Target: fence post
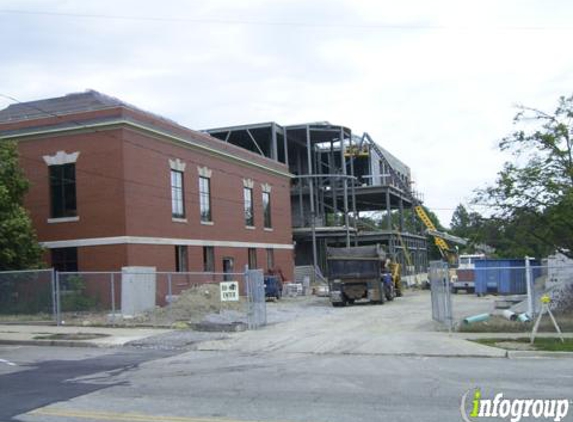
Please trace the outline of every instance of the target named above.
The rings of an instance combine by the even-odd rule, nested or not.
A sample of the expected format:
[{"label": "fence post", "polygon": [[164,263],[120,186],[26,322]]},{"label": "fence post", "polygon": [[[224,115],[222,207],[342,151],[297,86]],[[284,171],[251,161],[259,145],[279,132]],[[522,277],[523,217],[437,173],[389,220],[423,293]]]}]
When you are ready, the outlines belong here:
[{"label": "fence post", "polygon": [[53,267],[51,270],[51,279],[52,303],[52,308],[54,321],[57,325],[58,319],[57,305],[56,298],[56,275],[55,270]]},{"label": "fence post", "polygon": [[56,309],[57,315],[56,320],[57,326],[61,326],[62,325],[61,312],[61,302],[60,281],[60,275],[59,271],[55,271],[55,280],[56,290],[55,288],[56,296]]},{"label": "fence post", "polygon": [[168,305],[168,311],[170,325],[174,323],[173,319],[172,310],[172,273],[168,273],[168,302],[167,307]]},{"label": "fence post", "polygon": [[266,294],[264,280],[264,272],[263,274],[261,269],[262,277],[260,280],[261,284],[260,288],[262,297],[261,298],[261,306],[263,309],[263,317],[264,317],[262,325],[266,326],[267,324],[267,313],[266,298]]},{"label": "fence post", "polygon": [[445,292],[444,292],[446,316],[449,334],[452,332],[454,320],[453,319],[453,312],[451,298],[451,289],[449,265],[446,263],[444,263],[445,281],[445,286],[444,284]]},{"label": "fence post", "polygon": [[253,327],[253,317],[252,312],[253,312],[251,288],[250,283],[248,272],[248,265],[245,265],[243,274],[246,291],[247,299],[246,297],[247,315],[247,326],[250,331]]},{"label": "fence post", "polygon": [[111,274],[111,292],[112,312],[112,316],[111,321],[113,326],[115,326],[115,311],[116,313],[115,304],[115,279],[113,271]]},{"label": "fence post", "polygon": [[531,282],[532,280],[530,270],[530,265],[529,258],[527,255],[525,258],[525,271],[526,283],[528,302],[528,313],[529,317],[533,319],[535,315],[534,298],[534,289]]}]

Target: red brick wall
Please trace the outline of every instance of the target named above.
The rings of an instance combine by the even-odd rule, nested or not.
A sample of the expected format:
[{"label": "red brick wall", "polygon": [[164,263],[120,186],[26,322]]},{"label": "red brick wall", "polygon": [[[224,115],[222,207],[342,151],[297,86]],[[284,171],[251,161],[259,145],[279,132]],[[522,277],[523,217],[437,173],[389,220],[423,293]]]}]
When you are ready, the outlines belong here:
[{"label": "red brick wall", "polygon": [[[182,147],[152,139],[140,133],[126,130],[124,147],[126,187],[127,234],[135,236],[153,236],[236,241],[292,244],[290,205],[290,187],[288,178],[274,175]],[[185,208],[188,223],[173,223],[171,216],[170,168],[168,160],[178,158],[187,164],[184,174]],[[200,223],[197,166],[205,166],[212,170],[211,185],[212,215],[214,225],[204,225]],[[243,212],[243,178],[254,179],[255,230],[245,228]],[[273,230],[269,231],[263,230],[262,183],[267,183],[272,186],[271,197]]]},{"label": "red brick wall", "polygon": [[[119,130],[102,133],[89,133],[22,141],[18,145],[21,165],[31,184],[30,189],[25,199],[25,206],[30,212],[34,226],[41,241],[60,240],[97,237],[118,236],[125,233],[125,206],[123,188],[122,149]],[[60,150],[69,153],[80,151],[76,164],[77,207],[79,222],[53,223],[46,222],[50,216],[49,168],[43,159],[43,155],[53,155]]]},{"label": "red brick wall", "polygon": [[[157,271],[175,271],[175,246],[169,245],[138,245],[128,245],[127,250],[129,266],[152,266],[157,268]],[[215,261],[215,272],[223,272],[223,258],[230,257],[234,259],[234,272],[240,273],[244,271],[245,266],[248,262],[248,253],[246,248],[214,247]],[[288,280],[292,280],[293,275],[292,250],[274,249],[275,266],[280,267]],[[199,246],[188,246],[188,252],[189,272],[203,272],[203,248]],[[258,267],[262,269],[266,272],[266,249],[258,248],[257,255]]]},{"label": "red brick wall", "polygon": [[[132,236],[292,245],[290,187],[288,178],[164,140],[160,140],[138,130],[124,128],[46,137],[23,140],[19,144],[22,166],[32,185],[24,203],[30,211],[40,241],[52,241],[121,236]],[[175,247],[171,245],[131,245],[120,245],[84,247],[78,249],[79,269],[83,271],[103,271],[118,270],[123,266],[154,266],[161,271],[175,271]],[[62,150],[68,153],[79,151],[80,155],[76,163],[78,222],[48,223],[50,209],[48,167],[42,157]],[[171,202],[169,158],[182,160],[187,166],[184,175],[185,204],[187,223],[173,222],[171,216]],[[200,224],[197,166],[205,166],[212,170],[211,191],[213,225]],[[234,257],[236,272],[242,272],[247,262],[247,247],[215,247],[215,270],[221,273],[223,256]],[[245,228],[243,209],[243,178],[253,179],[254,184],[255,230]],[[271,184],[272,231],[263,230],[262,183]],[[275,262],[290,280],[293,272],[292,251],[275,249]],[[201,246],[188,246],[190,271],[203,271],[203,251]],[[266,270],[266,248],[257,248],[258,266]],[[286,167],[273,162],[268,167],[279,168],[286,172]],[[265,164],[268,160],[253,156],[253,160]],[[47,119],[55,123],[61,123],[61,119]],[[28,121],[10,128],[29,125]]]}]

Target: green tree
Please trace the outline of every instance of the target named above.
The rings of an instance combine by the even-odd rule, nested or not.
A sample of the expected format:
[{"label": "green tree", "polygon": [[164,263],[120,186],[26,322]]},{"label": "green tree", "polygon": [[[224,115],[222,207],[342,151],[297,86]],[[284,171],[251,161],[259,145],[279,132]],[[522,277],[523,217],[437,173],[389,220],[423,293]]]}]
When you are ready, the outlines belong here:
[{"label": "green tree", "polygon": [[23,206],[23,199],[29,185],[19,165],[17,148],[15,142],[0,141],[0,270],[14,270],[36,268],[42,266],[42,250],[38,243],[29,215]]},{"label": "green tree", "polygon": [[469,212],[463,204],[459,204],[453,214],[450,224],[450,233],[461,238],[466,239],[468,243],[464,247],[460,246],[460,253],[480,253],[485,246],[491,246],[491,242],[495,236],[491,236],[497,231],[490,230],[496,228],[494,220],[488,221],[480,214],[473,211]]},{"label": "green tree", "polygon": [[478,212],[469,212],[463,204],[459,204],[452,215],[452,218],[450,222],[450,232],[454,235],[464,238],[466,238],[471,241],[473,237],[475,237],[480,227],[483,223],[483,218]]},{"label": "green tree", "polygon": [[[537,246],[523,245],[542,253],[557,250],[573,258],[573,95],[569,97],[560,97],[557,109],[551,114],[537,109],[521,106],[514,120],[517,129],[499,143],[500,150],[511,152],[514,160],[506,162],[499,173],[495,184],[477,192],[476,202],[484,202],[492,206],[494,217],[504,222],[506,235],[517,235],[517,231],[526,238],[532,239]],[[508,231],[512,224],[520,227],[514,227]]]}]

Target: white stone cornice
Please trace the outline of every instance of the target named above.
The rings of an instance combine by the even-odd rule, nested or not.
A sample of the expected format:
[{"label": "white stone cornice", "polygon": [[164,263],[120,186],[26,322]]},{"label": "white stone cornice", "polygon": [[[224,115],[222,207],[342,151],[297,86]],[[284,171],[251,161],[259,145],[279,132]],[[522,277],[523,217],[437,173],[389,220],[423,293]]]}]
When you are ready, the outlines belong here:
[{"label": "white stone cornice", "polygon": [[58,151],[55,155],[49,156],[50,155],[43,156],[45,163],[49,166],[62,165],[66,164],[75,163],[79,156],[80,152],[76,152],[68,154],[64,151]]},{"label": "white stone cornice", "polygon": [[199,176],[207,178],[211,178],[212,174],[212,170],[206,167],[204,167],[198,166],[197,168]]},{"label": "white stone cornice", "polygon": [[179,172],[184,172],[186,167],[186,163],[182,161],[178,158],[174,159],[169,159],[169,163],[172,170],[181,171]]}]

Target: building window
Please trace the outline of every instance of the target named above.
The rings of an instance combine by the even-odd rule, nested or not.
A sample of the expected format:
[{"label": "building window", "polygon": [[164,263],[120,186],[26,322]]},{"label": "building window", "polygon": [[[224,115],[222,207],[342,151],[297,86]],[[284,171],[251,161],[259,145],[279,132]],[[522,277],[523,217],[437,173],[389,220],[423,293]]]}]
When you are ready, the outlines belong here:
[{"label": "building window", "polygon": [[205,272],[214,272],[215,270],[214,248],[214,247],[210,246],[206,246],[204,247],[203,248],[203,268]]},{"label": "building window", "polygon": [[188,259],[187,246],[175,246],[175,255],[176,263],[175,267],[177,272],[188,272]]},{"label": "building window", "polygon": [[211,204],[210,185],[210,179],[206,177],[200,176],[199,179],[200,213],[200,217],[202,222],[211,222],[212,220]]},{"label": "building window", "polygon": [[256,248],[248,248],[248,263],[249,269],[256,269],[257,267],[257,252]]},{"label": "building window", "polygon": [[184,194],[183,173],[184,172],[176,170],[171,170],[171,184],[172,206],[172,217],[177,218],[185,218]]},{"label": "building window", "polygon": [[271,211],[271,199],[270,192],[263,192],[262,195],[263,210],[264,216],[264,228],[272,228]]},{"label": "building window", "polygon": [[73,217],[77,216],[76,195],[76,178],[75,163],[68,163],[66,164],[49,166],[50,186],[51,210],[51,218]]},{"label": "building window", "polygon": [[253,189],[249,187],[244,187],[244,209],[245,225],[251,227],[255,226],[254,220],[254,216],[253,193]]},{"label": "building window", "polygon": [[56,271],[65,272],[78,272],[78,259],[77,248],[72,247],[70,248],[61,248],[51,249],[51,260],[52,266]]},{"label": "building window", "polygon": [[274,255],[274,250],[269,248],[270,249],[266,249],[267,266],[267,270],[271,270],[274,269],[275,264]]}]

